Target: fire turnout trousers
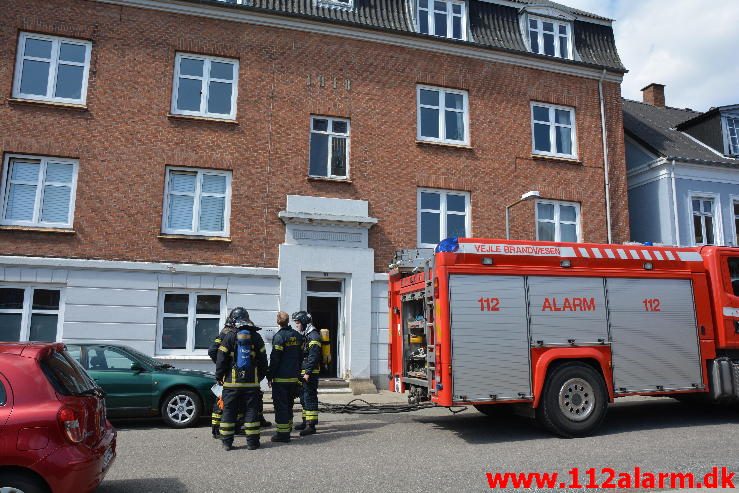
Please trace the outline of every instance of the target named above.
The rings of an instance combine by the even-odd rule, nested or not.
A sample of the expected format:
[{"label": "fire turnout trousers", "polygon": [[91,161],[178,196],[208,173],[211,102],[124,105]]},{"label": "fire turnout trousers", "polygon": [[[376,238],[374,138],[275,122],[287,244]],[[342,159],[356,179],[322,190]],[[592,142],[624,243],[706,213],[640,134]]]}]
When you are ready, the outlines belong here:
[{"label": "fire turnout trousers", "polygon": [[272,384],[272,396],[275,413],[276,430],[278,434],[288,434],[292,431],[293,423],[293,406],[298,384],[297,378],[291,379],[275,379]]},{"label": "fire turnout trousers", "polygon": [[[247,444],[258,444],[260,439],[260,431],[259,410],[261,407],[261,395],[257,388],[224,388],[223,393],[224,408],[220,426],[220,435],[222,440],[231,445],[238,428],[243,428],[243,432],[246,436]],[[244,425],[237,428],[239,414],[243,414]]]},{"label": "fire turnout trousers", "polygon": [[[220,438],[220,424],[222,419],[223,411],[218,404],[218,399],[216,399],[213,404],[211,417],[212,433],[215,438]],[[244,414],[240,412],[237,416],[235,429],[237,430],[237,434],[243,434],[243,430]]]},{"label": "fire turnout trousers", "polygon": [[303,418],[308,425],[316,425],[318,421],[318,386],[319,378],[317,374],[311,374],[309,380],[302,382],[302,390],[300,400],[303,410]]}]

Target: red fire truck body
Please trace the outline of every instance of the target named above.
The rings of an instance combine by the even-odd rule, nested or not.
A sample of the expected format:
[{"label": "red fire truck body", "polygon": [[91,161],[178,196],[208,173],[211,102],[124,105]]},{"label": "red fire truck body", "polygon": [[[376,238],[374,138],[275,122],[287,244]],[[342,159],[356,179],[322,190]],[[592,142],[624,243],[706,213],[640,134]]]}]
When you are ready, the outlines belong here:
[{"label": "red fire truck body", "polygon": [[500,411],[505,403],[534,416],[555,433],[565,436],[589,435],[603,420],[608,403],[619,397],[634,395],[668,396],[731,400],[739,398],[739,249],[727,247],[678,248],[636,244],[614,245],[473,239],[455,239],[442,241],[431,259],[413,268],[399,260],[389,274],[389,364],[390,390],[408,393],[411,401],[429,400],[440,406],[472,405],[488,415]]}]

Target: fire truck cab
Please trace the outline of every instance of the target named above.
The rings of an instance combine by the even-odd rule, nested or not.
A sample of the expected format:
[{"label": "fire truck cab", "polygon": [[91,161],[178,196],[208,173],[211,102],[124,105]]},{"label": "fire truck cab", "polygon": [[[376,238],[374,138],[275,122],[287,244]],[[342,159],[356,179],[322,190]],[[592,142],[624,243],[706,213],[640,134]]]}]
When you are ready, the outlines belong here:
[{"label": "fire truck cab", "polygon": [[398,254],[389,274],[389,387],[396,392],[408,392],[410,402],[429,400],[440,406],[472,405],[489,416],[511,408],[537,418],[548,430],[565,437],[590,435],[604,419],[608,403],[619,397],[634,395],[696,397],[722,401],[739,400],[739,249],[728,247],[683,248],[635,244],[613,245],[452,238],[440,242],[431,258],[423,260],[407,251]]}]

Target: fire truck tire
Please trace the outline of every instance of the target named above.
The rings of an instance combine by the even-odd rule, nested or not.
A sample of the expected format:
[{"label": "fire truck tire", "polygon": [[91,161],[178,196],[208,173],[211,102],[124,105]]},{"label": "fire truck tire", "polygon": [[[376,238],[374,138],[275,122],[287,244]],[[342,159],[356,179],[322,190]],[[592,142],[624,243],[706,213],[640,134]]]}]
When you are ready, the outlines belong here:
[{"label": "fire truck tire", "polygon": [[600,425],[605,417],[608,404],[607,391],[605,384],[601,375],[589,365],[577,362],[563,364],[556,368],[548,375],[543,391],[542,398],[536,411],[537,420],[546,428],[555,434],[568,438],[588,436]]}]

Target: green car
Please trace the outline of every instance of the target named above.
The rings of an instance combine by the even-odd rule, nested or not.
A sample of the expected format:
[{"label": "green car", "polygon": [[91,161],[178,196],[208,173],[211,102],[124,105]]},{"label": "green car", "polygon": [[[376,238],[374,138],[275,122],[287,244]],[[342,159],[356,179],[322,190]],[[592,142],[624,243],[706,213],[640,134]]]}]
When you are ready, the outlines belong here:
[{"label": "green car", "polygon": [[112,417],[143,417],[160,415],[167,424],[176,428],[184,428],[196,424],[205,410],[210,410],[215,398],[210,388],[215,384],[215,374],[201,371],[179,369],[155,359],[127,346],[104,344],[66,344],[67,351],[75,358],[106,393],[105,399],[108,415]]}]

